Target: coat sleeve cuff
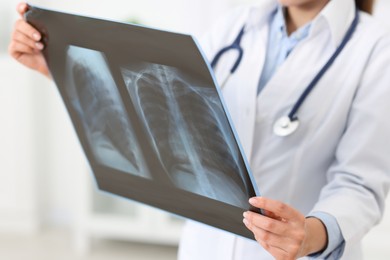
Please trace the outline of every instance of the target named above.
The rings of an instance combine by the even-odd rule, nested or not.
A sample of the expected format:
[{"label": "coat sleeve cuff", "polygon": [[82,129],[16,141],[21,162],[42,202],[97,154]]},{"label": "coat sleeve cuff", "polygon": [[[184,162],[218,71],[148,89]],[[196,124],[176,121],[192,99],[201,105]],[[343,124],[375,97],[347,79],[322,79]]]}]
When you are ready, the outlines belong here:
[{"label": "coat sleeve cuff", "polygon": [[345,246],[345,241],[340,228],[335,218],[329,214],[322,212],[311,212],[306,218],[314,217],[320,220],[324,225],[327,231],[327,238],[328,236],[327,246],[325,250],[308,256],[312,259],[324,259],[329,260],[336,259],[340,259],[343,254]]}]

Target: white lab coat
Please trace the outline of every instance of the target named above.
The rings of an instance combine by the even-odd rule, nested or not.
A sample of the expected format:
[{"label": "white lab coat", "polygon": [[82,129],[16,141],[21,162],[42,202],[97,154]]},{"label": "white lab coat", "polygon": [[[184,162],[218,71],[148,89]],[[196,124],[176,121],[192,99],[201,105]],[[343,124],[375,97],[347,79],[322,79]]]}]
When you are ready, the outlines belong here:
[{"label": "white lab coat", "polygon": [[[244,58],[238,70],[228,82],[223,91],[224,98],[260,191],[263,196],[286,202],[307,215],[313,212],[325,212],[336,218],[346,243],[343,259],[357,260],[362,258],[360,241],[372,226],[379,222],[384,210],[384,202],[389,188],[390,176],[390,39],[388,32],[366,14],[361,13],[360,23],[353,37],[334,64],[318,84],[298,112],[301,124],[297,132],[287,137],[276,137],[272,130],[274,122],[283,115],[287,115],[302,92],[335,50],[342,40],[354,17],[354,0],[331,1],[315,21],[310,36],[297,46],[257,98],[256,92],[264,61],[268,34],[268,18],[277,5],[274,0],[262,0],[260,6],[240,8],[221,20],[201,44],[209,60],[223,47],[233,42],[243,24],[247,24],[247,31],[243,40]],[[179,250],[179,260],[273,259],[258,243],[200,224],[189,222],[184,231]],[[235,53],[228,55],[220,62],[216,72],[218,79],[223,79],[236,57]]]}]

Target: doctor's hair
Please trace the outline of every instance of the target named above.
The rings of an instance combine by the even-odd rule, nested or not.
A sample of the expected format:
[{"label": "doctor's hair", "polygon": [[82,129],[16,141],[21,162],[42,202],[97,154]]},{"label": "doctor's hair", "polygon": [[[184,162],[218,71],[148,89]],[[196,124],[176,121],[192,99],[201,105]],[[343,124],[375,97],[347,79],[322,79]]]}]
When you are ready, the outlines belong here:
[{"label": "doctor's hair", "polygon": [[361,10],[362,11],[366,12],[370,14],[372,14],[375,1],[376,0],[355,0],[355,1],[357,8]]}]

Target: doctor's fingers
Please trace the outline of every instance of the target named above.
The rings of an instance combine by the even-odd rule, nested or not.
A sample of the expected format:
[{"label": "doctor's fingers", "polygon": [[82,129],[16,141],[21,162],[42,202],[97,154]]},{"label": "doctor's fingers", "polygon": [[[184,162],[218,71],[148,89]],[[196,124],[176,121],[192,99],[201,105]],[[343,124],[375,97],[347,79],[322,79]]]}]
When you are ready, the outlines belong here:
[{"label": "doctor's fingers", "polygon": [[28,38],[32,40],[37,42],[41,40],[42,37],[41,36],[40,32],[37,30],[32,26],[22,19],[20,19],[15,22],[14,31],[15,33],[15,31],[19,32],[24,35]]},{"label": "doctor's fingers", "polygon": [[44,47],[44,45],[40,42],[38,42],[28,37],[24,34],[16,30],[13,32],[12,39],[12,40],[28,46],[39,51],[43,49]]},{"label": "doctor's fingers", "polygon": [[290,225],[288,223],[278,220],[267,217],[256,213],[250,212],[248,211],[243,214],[244,217],[248,222],[257,227],[275,234],[281,235],[285,235],[291,231]]},{"label": "doctor's fingers", "polygon": [[296,259],[300,251],[302,244],[297,241],[292,240],[288,238],[271,233],[267,231],[252,225],[246,223],[247,228],[252,231],[257,242],[266,250],[277,259],[284,260],[284,259],[289,260]]},{"label": "doctor's fingers", "polygon": [[249,203],[255,207],[271,212],[275,215],[278,216],[278,219],[283,219],[289,222],[296,222],[300,224],[305,222],[305,216],[301,214],[301,213],[290,206],[286,204],[279,201],[273,200],[267,198],[261,197],[250,198]]},{"label": "doctor's fingers", "polygon": [[20,3],[17,6],[17,11],[21,16],[22,17],[24,16],[25,12],[27,12],[29,10],[29,6],[24,2]]},{"label": "doctor's fingers", "polygon": [[22,57],[22,55],[27,54],[31,55],[36,54],[36,50],[27,45],[16,41],[12,41],[9,46],[9,52],[11,56],[17,60],[19,60],[20,57]]}]

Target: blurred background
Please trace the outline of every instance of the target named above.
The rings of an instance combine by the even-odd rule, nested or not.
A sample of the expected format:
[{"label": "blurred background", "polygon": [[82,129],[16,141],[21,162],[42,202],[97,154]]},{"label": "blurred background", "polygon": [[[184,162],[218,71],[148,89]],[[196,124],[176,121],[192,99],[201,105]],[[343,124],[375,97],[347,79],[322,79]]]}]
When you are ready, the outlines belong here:
[{"label": "blurred background", "polygon": [[[62,259],[175,259],[183,220],[154,209],[96,191],[91,174],[59,95],[53,83],[41,76],[19,65],[8,56],[7,49],[13,24],[17,17],[15,10],[18,0],[0,0],[0,120],[1,124],[0,133],[0,259],[12,260],[27,259],[33,260]],[[144,0],[140,1],[128,0],[95,1],[81,0],[53,1],[37,0],[29,3],[45,7],[80,14],[122,21],[137,21],[150,26],[181,32],[189,33],[199,36],[217,19],[230,8],[237,5],[257,1],[251,0]],[[390,233],[390,209],[388,206],[383,222],[369,233],[364,242],[365,259],[386,260],[390,259],[390,249],[387,244]],[[390,0],[378,0],[375,15],[390,27]]]}]

